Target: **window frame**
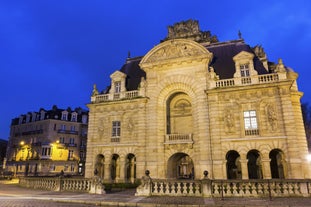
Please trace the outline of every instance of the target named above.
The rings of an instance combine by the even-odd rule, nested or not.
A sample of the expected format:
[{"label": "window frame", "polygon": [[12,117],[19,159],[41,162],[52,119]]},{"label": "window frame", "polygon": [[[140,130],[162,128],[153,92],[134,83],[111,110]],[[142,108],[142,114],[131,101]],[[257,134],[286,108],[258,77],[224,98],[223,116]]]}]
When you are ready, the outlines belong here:
[{"label": "window frame", "polygon": [[112,137],[120,137],[121,133],[121,122],[119,121],[112,121]]}]

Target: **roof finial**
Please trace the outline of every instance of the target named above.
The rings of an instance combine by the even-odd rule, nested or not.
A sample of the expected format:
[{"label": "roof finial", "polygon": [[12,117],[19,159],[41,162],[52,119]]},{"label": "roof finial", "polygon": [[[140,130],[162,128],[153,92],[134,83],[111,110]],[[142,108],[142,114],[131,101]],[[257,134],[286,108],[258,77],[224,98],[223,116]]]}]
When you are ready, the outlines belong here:
[{"label": "roof finial", "polygon": [[131,56],[130,51],[128,51],[128,57],[126,58],[130,58]]},{"label": "roof finial", "polygon": [[238,33],[239,39],[242,39],[242,34],[239,29]]}]

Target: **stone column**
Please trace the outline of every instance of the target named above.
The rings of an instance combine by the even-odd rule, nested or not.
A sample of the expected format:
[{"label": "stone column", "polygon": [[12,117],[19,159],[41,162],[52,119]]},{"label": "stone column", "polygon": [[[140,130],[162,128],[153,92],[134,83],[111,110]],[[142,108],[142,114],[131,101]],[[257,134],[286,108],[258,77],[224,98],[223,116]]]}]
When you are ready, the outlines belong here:
[{"label": "stone column", "polygon": [[135,168],[135,162],[133,158],[130,162],[130,182],[133,183],[135,182],[135,176],[134,178]]},{"label": "stone column", "polygon": [[242,177],[242,179],[249,179],[248,173],[248,169],[247,162],[248,164],[248,159],[242,159],[241,157],[240,161],[241,165]]},{"label": "stone column", "polygon": [[111,182],[111,161],[109,158],[108,161],[105,162],[104,167],[104,180],[107,182]]},{"label": "stone column", "polygon": [[120,182],[124,182],[125,180],[125,162],[124,157],[120,157],[119,160],[119,162],[117,162],[116,171],[116,181]]},{"label": "stone column", "polygon": [[265,158],[261,160],[262,166],[263,179],[271,179],[271,174],[270,161],[272,161],[268,158]]}]

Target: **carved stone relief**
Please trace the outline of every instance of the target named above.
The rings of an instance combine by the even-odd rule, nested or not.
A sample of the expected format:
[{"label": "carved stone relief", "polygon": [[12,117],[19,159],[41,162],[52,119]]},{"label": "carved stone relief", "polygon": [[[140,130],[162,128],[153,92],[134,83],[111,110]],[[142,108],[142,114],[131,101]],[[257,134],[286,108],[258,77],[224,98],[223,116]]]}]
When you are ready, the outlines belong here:
[{"label": "carved stone relief", "polygon": [[164,46],[160,48],[151,55],[146,61],[147,62],[162,61],[160,60],[172,59],[176,58],[183,57],[197,56],[203,54],[202,51],[192,45],[177,41],[172,40],[171,43]]},{"label": "carved stone relief", "polygon": [[275,108],[276,107],[271,104],[267,104],[266,109],[266,114],[268,126],[268,130],[272,131],[276,131],[277,129],[278,123],[277,116]]},{"label": "carved stone relief", "polygon": [[224,121],[225,129],[226,133],[230,133],[234,132],[234,129],[235,123],[233,111],[232,113],[230,110],[226,110],[228,111],[225,111],[224,117]]}]

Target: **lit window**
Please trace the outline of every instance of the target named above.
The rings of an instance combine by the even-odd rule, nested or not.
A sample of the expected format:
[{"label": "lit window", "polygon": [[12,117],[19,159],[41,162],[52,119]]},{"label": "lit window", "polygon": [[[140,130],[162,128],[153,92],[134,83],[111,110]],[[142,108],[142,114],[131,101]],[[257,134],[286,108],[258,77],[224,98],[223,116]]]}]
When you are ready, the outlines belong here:
[{"label": "lit window", "polygon": [[122,82],[118,81],[116,82],[115,83],[115,93],[120,93],[121,91],[121,83]]},{"label": "lit window", "polygon": [[250,75],[249,64],[241,64],[240,67],[241,77],[249,77]]},{"label": "lit window", "polygon": [[244,119],[245,129],[247,130],[254,129],[258,129],[257,121],[256,112],[257,111],[251,110],[249,111],[244,111]]},{"label": "lit window", "polygon": [[42,150],[42,156],[50,156],[51,154],[51,148],[49,147],[43,147]]},{"label": "lit window", "polygon": [[119,137],[121,132],[120,123],[120,121],[113,121],[112,124],[112,137]]}]

